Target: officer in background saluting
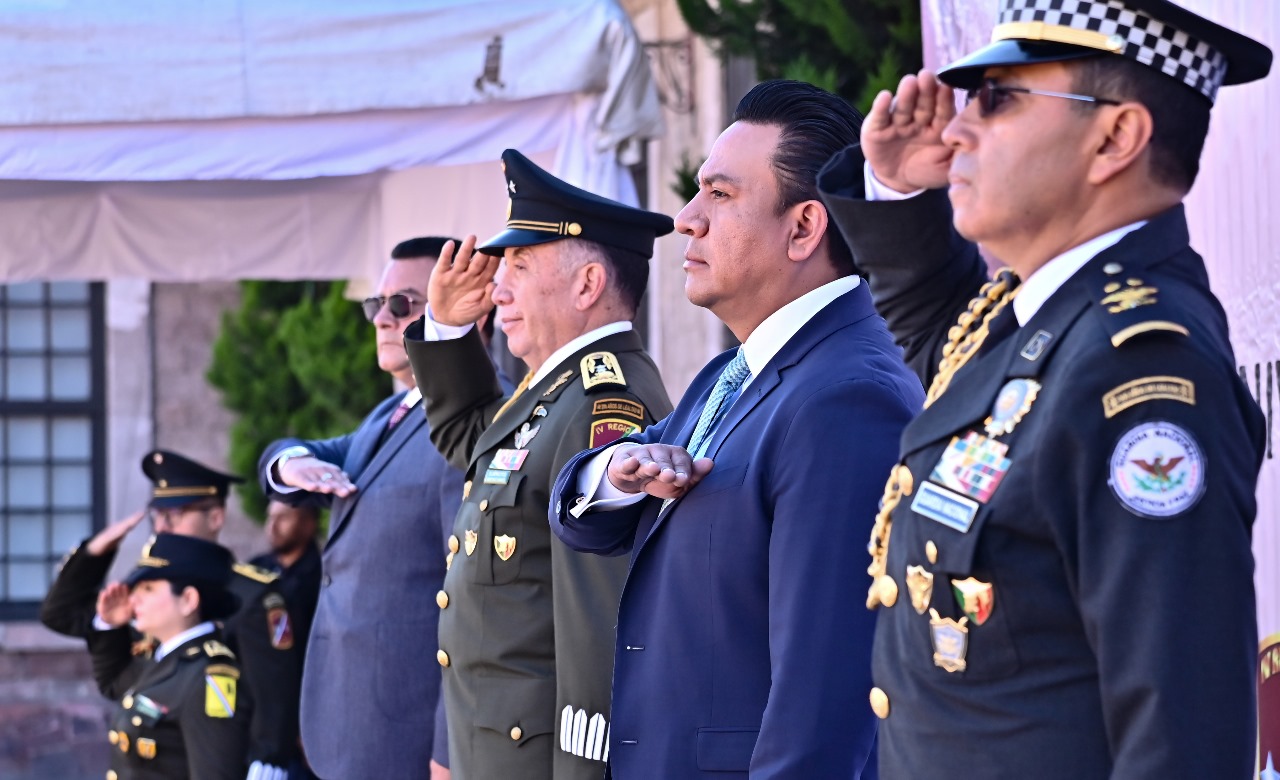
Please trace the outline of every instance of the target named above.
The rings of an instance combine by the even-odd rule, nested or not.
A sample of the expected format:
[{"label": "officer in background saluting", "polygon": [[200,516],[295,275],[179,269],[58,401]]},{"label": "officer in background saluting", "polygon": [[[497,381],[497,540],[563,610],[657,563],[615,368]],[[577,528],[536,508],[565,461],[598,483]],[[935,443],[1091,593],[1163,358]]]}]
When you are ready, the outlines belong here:
[{"label": "officer in background saluting", "polygon": [[[249,716],[238,693],[240,667],[234,655],[222,642],[215,620],[224,619],[235,611],[237,599],[227,591],[233,557],[228,550],[212,542],[167,533],[158,535],[123,583],[108,584],[97,599],[97,618],[111,629],[94,633],[89,640],[98,687],[120,703],[110,719],[111,767],[106,780],[239,780],[245,776]],[[134,656],[128,624],[132,619],[137,629],[160,642],[153,656]]]},{"label": "officer in background saluting", "polygon": [[[437,602],[441,610],[438,662],[443,666],[452,780],[599,780],[606,761],[614,628],[627,562],[572,552],[549,532],[548,504],[555,477],[571,456],[646,427],[672,410],[661,379],[630,323],[645,288],[654,239],[674,229],[670,217],[629,207],[570,186],[547,174],[516,151],[508,150],[502,156],[511,206],[506,229],[473,254],[474,237],[444,251],[432,274],[427,315],[406,330],[406,344],[437,449],[468,475],[450,546],[450,566]],[[505,398],[473,324],[495,306],[511,352],[531,368],[513,396]]]},{"label": "officer in background saluting", "polygon": [[[244,480],[216,471],[176,453],[157,449],[143,457],[141,468],[154,485],[149,511],[136,513],[107,527],[72,551],[42,604],[40,620],[57,633],[89,639],[107,627],[94,617],[95,601],[122,539],[145,517],[150,516],[154,532],[178,534],[215,543],[225,520],[225,505],[230,485]],[[240,608],[225,618],[224,638],[243,663],[242,700],[253,700],[246,780],[285,780],[286,769],[298,754],[298,713],[302,660],[296,649],[292,622],[272,573],[248,564],[236,563],[227,588],[237,597]],[[154,643],[149,638],[134,636],[138,653],[150,652]]]},{"label": "officer in background saluting", "polygon": [[[906,429],[871,540],[872,608],[878,608],[871,704],[880,719],[880,771],[883,778],[1249,778],[1254,776],[1256,626],[1250,537],[1265,436],[1261,412],[1236,373],[1225,313],[1209,288],[1205,265],[1190,245],[1182,201],[1193,184],[1218,87],[1263,78],[1272,64],[1268,48],[1164,0],[1003,0],[992,44],[941,71],[904,79],[896,96],[879,94],[862,129],[862,146],[837,155],[818,181],[892,331],[929,389],[924,410]],[[1009,266],[985,284],[986,266],[970,240]],[[968,90],[969,103],[957,115],[950,86]]]}]

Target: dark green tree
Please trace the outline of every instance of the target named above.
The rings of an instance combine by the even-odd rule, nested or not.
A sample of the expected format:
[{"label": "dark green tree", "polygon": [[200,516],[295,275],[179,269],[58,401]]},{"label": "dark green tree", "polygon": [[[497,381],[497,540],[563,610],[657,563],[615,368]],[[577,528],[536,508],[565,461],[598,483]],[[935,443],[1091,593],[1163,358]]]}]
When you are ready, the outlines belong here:
[{"label": "dark green tree", "polygon": [[892,89],[903,74],[917,71],[922,65],[922,54],[919,0],[722,0],[715,9],[707,0],[676,0],[684,19],[695,33],[713,42],[723,54],[754,58],[759,79],[787,78],[806,81],[843,97],[865,112],[879,89]]},{"label": "dark green tree", "polygon": [[[238,417],[231,429],[229,462],[235,473],[255,475],[258,458],[266,445],[280,437],[325,438],[354,430],[369,410],[391,390],[387,376],[377,368],[373,335],[357,304],[344,298],[345,282],[241,281],[241,307],[225,313],[207,374],[208,381],[222,392],[224,405]],[[238,487],[245,513],[259,520],[264,519],[266,501],[255,481]]]}]

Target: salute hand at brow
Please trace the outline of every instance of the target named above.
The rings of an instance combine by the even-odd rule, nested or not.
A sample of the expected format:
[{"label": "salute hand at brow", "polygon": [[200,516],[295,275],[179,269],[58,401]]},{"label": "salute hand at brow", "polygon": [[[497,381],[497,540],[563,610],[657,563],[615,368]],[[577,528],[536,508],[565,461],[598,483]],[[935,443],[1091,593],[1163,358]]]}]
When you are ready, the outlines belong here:
[{"label": "salute hand at brow", "polygon": [[693,459],[684,448],[672,445],[651,444],[647,445],[624,445],[617,448],[612,455],[607,471],[608,479],[620,491],[633,494],[643,492],[662,499],[672,499],[681,497],[712,470],[713,461],[707,458]]},{"label": "salute hand at brow", "polygon": [[495,285],[494,280],[501,258],[475,251],[476,237],[469,234],[458,248],[452,241],[446,242],[431,274],[428,289],[428,300],[432,319],[440,324],[455,327],[475,323],[495,307],[491,298]]},{"label": "salute hand at brow", "polygon": [[114,628],[118,628],[127,624],[132,618],[132,608],[129,601],[129,588],[121,582],[115,582],[108,585],[99,593],[96,607],[97,615],[106,623]]},{"label": "salute hand at brow", "polygon": [[954,89],[940,82],[929,70],[921,70],[918,76],[908,75],[901,80],[896,95],[884,90],[877,95],[861,129],[861,149],[875,176],[881,183],[901,193],[945,187],[947,183],[952,151],[942,140],[942,131],[956,115]]}]

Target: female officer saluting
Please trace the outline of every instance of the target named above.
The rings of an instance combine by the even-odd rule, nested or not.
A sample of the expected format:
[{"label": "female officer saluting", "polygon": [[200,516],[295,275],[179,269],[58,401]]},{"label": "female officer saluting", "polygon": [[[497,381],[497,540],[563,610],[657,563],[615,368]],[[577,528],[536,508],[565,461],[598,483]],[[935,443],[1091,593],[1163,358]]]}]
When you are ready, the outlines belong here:
[{"label": "female officer saluting", "polygon": [[[145,550],[137,566],[122,583],[110,583],[99,596],[97,606],[100,629],[89,638],[96,681],[103,692],[121,703],[111,719],[112,767],[106,780],[149,778],[204,780],[243,780],[247,772],[248,712],[238,707],[237,687],[240,671],[234,655],[221,641],[215,621],[231,615],[236,607],[236,598],[224,589],[231,576],[233,557],[225,547],[193,537],[160,533]],[[135,654],[127,624],[132,620],[137,631],[160,642],[153,655],[148,649]]]}]

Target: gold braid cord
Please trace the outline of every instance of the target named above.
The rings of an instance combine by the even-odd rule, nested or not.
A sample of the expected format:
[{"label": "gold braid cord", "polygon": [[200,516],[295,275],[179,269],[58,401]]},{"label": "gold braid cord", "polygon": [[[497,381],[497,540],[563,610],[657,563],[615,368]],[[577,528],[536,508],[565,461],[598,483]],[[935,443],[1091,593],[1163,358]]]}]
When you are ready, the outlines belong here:
[{"label": "gold braid cord", "polygon": [[504,414],[528,388],[534,375],[534,371],[529,371],[515,389],[511,397],[506,400],[497,411],[492,419],[491,424]]},{"label": "gold braid cord", "polygon": [[[937,373],[926,396],[925,407],[929,406],[946,391],[954,374],[978,351],[989,333],[989,324],[1013,299],[1019,290],[1017,277],[1009,269],[1002,269],[992,280],[984,285],[949,332]],[[867,608],[873,610],[883,604],[891,604],[896,597],[897,586],[887,574],[887,551],[892,528],[892,514],[904,496],[910,496],[913,490],[913,476],[904,463],[894,466],[887,482],[868,546],[872,560],[868,570],[873,580],[867,596]]]},{"label": "gold braid cord", "polygon": [[978,351],[988,335],[990,322],[1013,300],[1019,289],[1017,276],[1008,269],[1002,269],[995,277],[981,288],[977,297],[971,300],[966,311],[960,315],[957,324],[948,331],[948,343],[944,346],[939,367],[927,394],[925,404],[926,408],[945,392],[953,376]]}]

